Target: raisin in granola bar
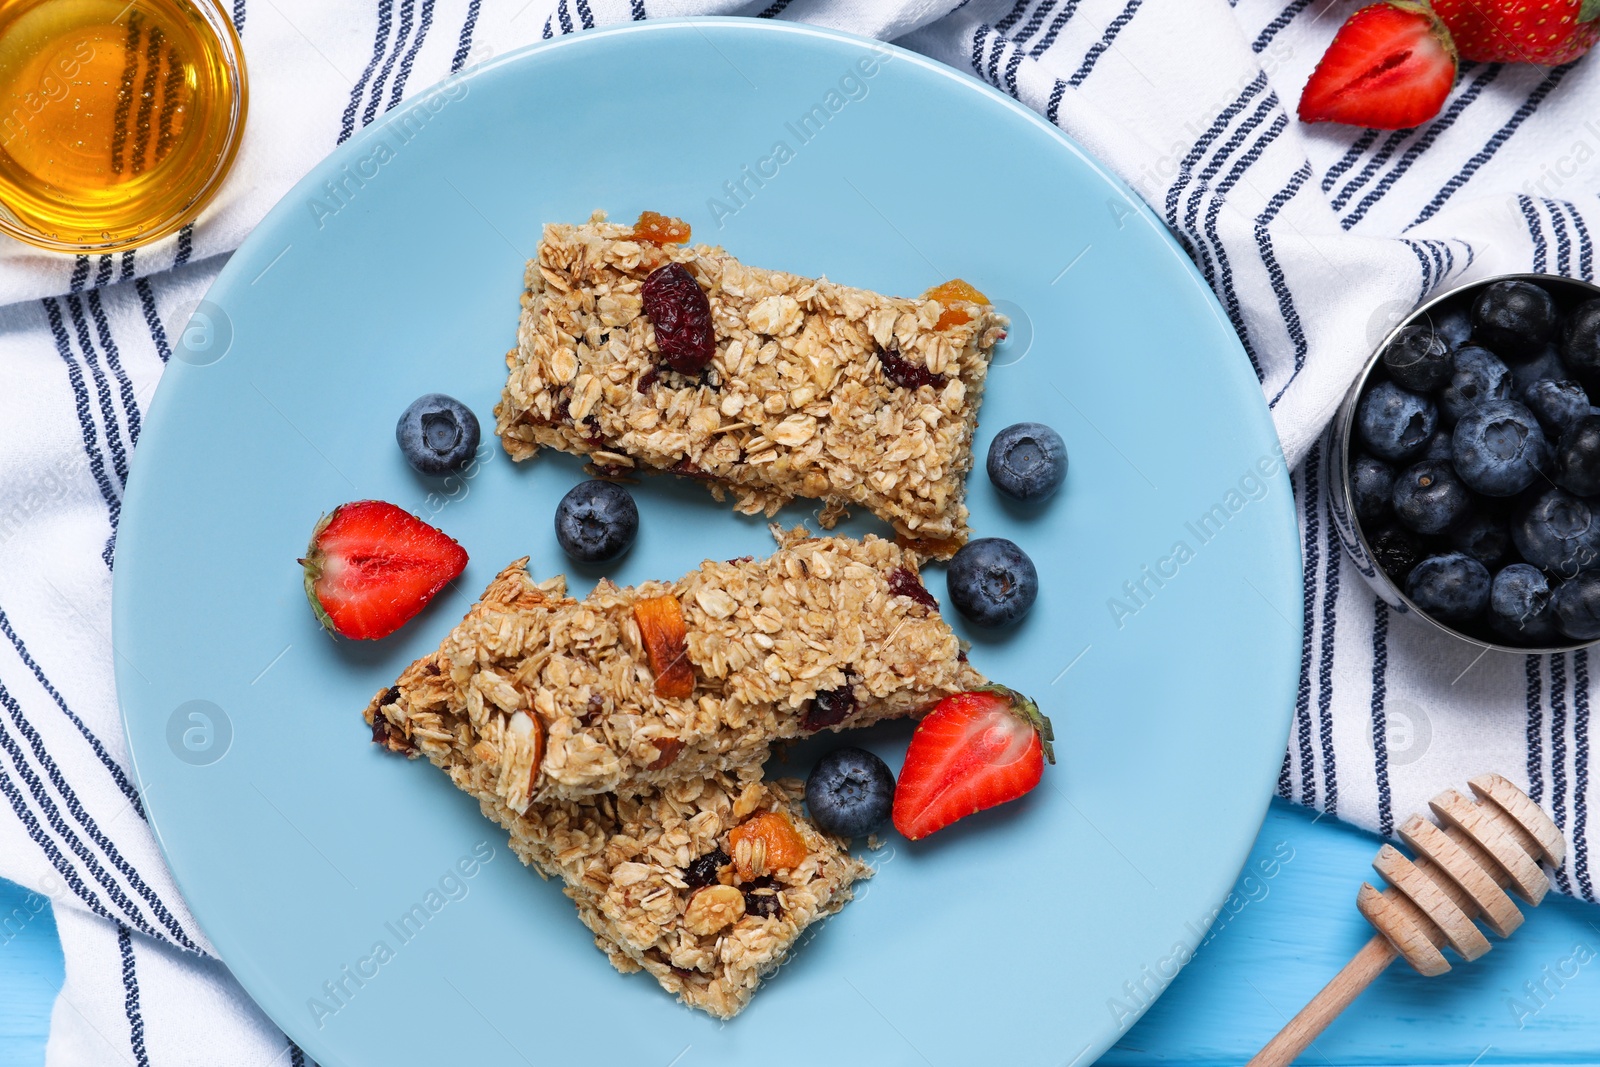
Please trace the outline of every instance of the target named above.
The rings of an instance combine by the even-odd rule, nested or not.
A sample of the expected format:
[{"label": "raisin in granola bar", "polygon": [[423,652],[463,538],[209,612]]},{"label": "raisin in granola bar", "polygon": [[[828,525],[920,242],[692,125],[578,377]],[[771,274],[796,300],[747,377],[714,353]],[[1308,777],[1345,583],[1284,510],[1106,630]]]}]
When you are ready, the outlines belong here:
[{"label": "raisin in granola bar", "polygon": [[[580,799],[602,793],[636,794],[669,783],[762,765],[773,743],[827,728],[848,728],[921,713],[947,695],[985,684],[921,583],[911,554],[884,539],[811,538],[796,529],[772,557],[710,562],[675,583],[651,582],[625,589],[603,580],[583,601],[567,597],[560,579],[536,585],[520,560],[503,571],[436,652],[415,662],[368,707],[368,720],[402,747],[421,741],[447,743],[465,724],[502,765],[497,796],[516,812],[551,799]],[[508,722],[523,711],[527,734],[508,738]]]},{"label": "raisin in granola bar", "polygon": [[[904,299],[742,264],[718,247],[651,243],[598,213],[585,225],[549,224],[527,270],[517,347],[508,354],[509,378],[497,410],[497,433],[513,460],[529,459],[543,446],[590,457],[599,472],[666,471],[706,480],[719,501],[731,492],[739,512],[769,514],[797,496],[825,501],[821,520],[828,527],[851,505],[867,508],[929,554],[946,558],[968,538],[965,478],[972,464],[972,436],[992,347],[1004,337],[1007,320],[963,283],[950,283],[920,299]],[[641,293],[647,276],[679,263],[709,298],[715,354],[698,375],[673,370],[664,354]]]},{"label": "raisin in granola bar", "polygon": [[448,773],[456,786],[478,799],[483,813],[508,831],[513,852],[544,876],[559,878],[602,951],[620,972],[647,971],[686,1004],[725,1019],[736,1014],[813,923],[835,912],[852,898],[851,884],[872,871],[802,816],[799,781],[761,782],[759,766],[738,775],[719,773],[684,780],[625,799],[612,795],[535,803],[520,813],[506,804],[501,749],[511,746],[530,714],[516,711],[510,731],[497,731],[498,742],[478,732],[464,715],[445,716],[437,733],[415,734],[415,746],[404,745],[382,725],[388,720],[368,709],[376,741],[413,756],[421,754]]}]

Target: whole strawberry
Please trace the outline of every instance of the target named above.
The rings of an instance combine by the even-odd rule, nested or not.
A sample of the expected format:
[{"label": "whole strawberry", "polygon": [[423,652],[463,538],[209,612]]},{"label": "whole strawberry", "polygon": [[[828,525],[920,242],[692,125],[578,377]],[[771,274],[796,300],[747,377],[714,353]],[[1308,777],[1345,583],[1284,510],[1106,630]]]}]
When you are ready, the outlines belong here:
[{"label": "whole strawberry", "polygon": [[1380,129],[1406,129],[1436,117],[1453,85],[1458,65],[1449,32],[1426,4],[1409,0],[1390,0],[1360,8],[1341,26],[1302,92],[1297,114],[1305,123],[1328,121]]},{"label": "whole strawberry", "polygon": [[1518,62],[1546,65],[1562,65],[1583,56],[1600,37],[1600,0],[1433,0],[1433,9],[1449,29],[1461,59],[1488,62]]},{"label": "whole strawberry", "polygon": [[1053,726],[1030,699],[999,685],[947,696],[916,727],[894,793],[892,816],[895,827],[909,839],[917,840],[971,814],[1020,797],[1039,784],[1046,761],[1053,763]]}]

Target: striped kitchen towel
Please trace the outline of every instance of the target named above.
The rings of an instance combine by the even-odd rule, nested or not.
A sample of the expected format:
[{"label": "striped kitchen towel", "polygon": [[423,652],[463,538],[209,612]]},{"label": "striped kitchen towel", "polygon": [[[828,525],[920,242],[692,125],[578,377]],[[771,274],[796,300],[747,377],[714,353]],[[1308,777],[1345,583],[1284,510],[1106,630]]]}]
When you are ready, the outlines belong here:
[{"label": "striped kitchen towel", "polygon": [[433,82],[520,45],[614,21],[683,14],[735,14],[803,20],[895,41],[975,75],[1054,121],[1124,178],[1162,216],[1215,290],[1253,365],[1294,470],[1307,589],[1300,683],[1280,792],[1380,833],[1441,788],[1493,767],[1514,776],[1550,809],[1572,843],[1558,889],[1595,900],[1588,848],[1590,663],[1586,653],[1547,657],[1483,654],[1437,637],[1379,604],[1345,559],[1333,533],[1318,441],[1369,348],[1397,317],[1437,288],[1499,272],[1531,269],[1592,277],[1600,203],[1600,58],[1551,69],[1468,63],[1441,116],[1417,130],[1388,133],[1300,125],[1291,115],[1297,94],[1353,0],[670,0],[227,0],[244,43],[252,77],[250,122],[236,171],[196,226],[137,252],[71,258],[0,247],[0,328],[8,381],[0,410],[0,874],[51,896],[66,952],[66,974],[47,1055],[50,1067],[303,1064],[307,1059],[244,996],[198,930],[161,861],[130,779],[113,688],[109,609],[120,501],[145,408],[185,320],[231,251],[292,182],[336,145]]}]

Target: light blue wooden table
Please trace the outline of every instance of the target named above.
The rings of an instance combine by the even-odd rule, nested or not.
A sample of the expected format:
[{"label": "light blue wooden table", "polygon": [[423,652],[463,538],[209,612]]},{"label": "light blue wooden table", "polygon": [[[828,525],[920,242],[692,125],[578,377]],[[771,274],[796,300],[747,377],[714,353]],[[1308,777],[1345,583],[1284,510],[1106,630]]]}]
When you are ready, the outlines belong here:
[{"label": "light blue wooden table", "polygon": [[[1274,802],[1242,879],[1208,942],[1149,1012],[1100,1063],[1111,1067],[1174,1063],[1195,1066],[1243,1063],[1372,933],[1354,908],[1355,892],[1376,851],[1377,839],[1284,803]],[[1552,897],[1509,942],[1498,942],[1484,959],[1437,979],[1423,979],[1397,963],[1318,1041],[1300,1062],[1313,1065],[1504,1065],[1600,1064],[1600,908]],[[23,890],[0,881],[0,1066],[33,1067],[43,1063],[51,1003],[63,980],[62,963],[53,920],[47,910],[30,921],[5,927],[4,916],[30,911]]]},{"label": "light blue wooden table", "polygon": [[46,898],[26,892],[12,883],[0,879],[0,1065],[7,1067],[33,1067],[44,1062],[44,1049],[53,1002],[63,982],[63,962],[54,918]]}]

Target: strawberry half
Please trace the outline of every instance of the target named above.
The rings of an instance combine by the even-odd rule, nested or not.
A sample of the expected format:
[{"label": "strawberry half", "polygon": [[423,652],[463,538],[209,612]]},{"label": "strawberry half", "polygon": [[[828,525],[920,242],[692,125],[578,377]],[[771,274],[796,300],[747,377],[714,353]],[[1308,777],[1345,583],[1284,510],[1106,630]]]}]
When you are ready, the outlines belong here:
[{"label": "strawberry half", "polygon": [[380,501],[361,501],[343,505],[320,519],[313,532],[306,558],[301,560],[306,594],[320,623],[331,632],[351,639],[376,639],[390,635],[417,614],[444,585],[462,573],[469,558],[456,540],[394,505]]},{"label": "strawberry half", "polygon": [[1600,0],[1433,0],[1432,7],[1451,32],[1458,52],[1462,59],[1489,62],[1523,62],[1544,65],[1561,65],[1585,55],[1600,37]]},{"label": "strawberry half", "polygon": [[918,840],[964,817],[1025,795],[1039,783],[1046,760],[1053,764],[1053,727],[1033,701],[1004,687],[991,686],[946,697],[916,727],[894,794],[893,824],[907,839]]},{"label": "strawberry half", "polygon": [[1427,5],[1411,0],[1391,0],[1358,9],[1341,27],[1307,83],[1297,108],[1300,119],[1308,123],[1329,121],[1380,129],[1405,129],[1437,116],[1453,85],[1457,68],[1456,52],[1449,33]]}]

